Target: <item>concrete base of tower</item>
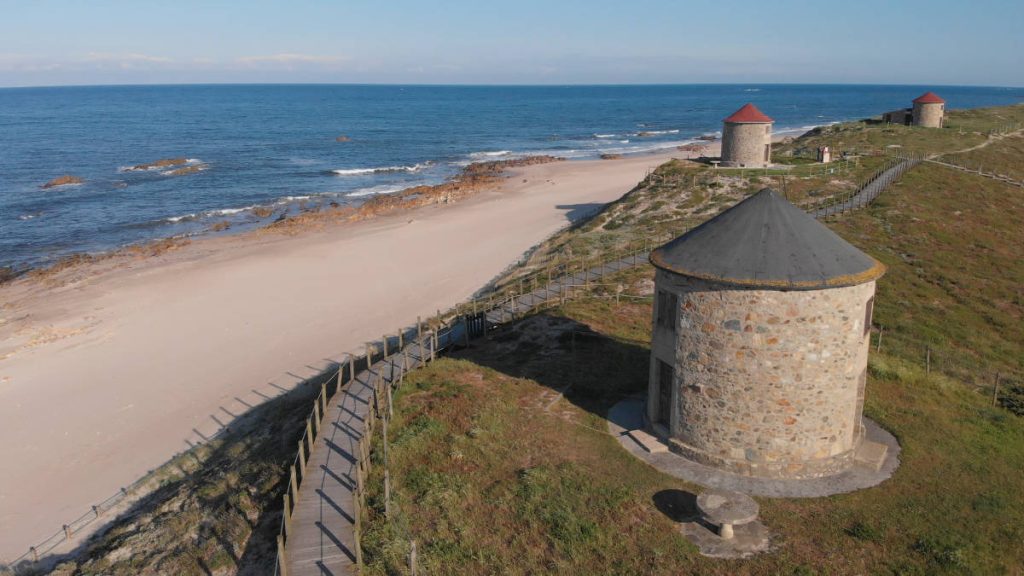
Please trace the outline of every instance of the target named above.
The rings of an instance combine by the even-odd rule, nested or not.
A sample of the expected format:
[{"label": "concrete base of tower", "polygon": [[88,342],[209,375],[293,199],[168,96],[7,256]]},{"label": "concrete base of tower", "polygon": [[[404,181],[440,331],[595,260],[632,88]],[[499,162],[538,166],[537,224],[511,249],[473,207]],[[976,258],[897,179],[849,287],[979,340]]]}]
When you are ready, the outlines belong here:
[{"label": "concrete base of tower", "polygon": [[[608,415],[610,431],[628,452],[666,474],[707,487],[737,491],[756,496],[785,498],[820,497],[856,491],[878,485],[892,476],[899,464],[900,445],[894,436],[869,419],[863,421],[864,436],[859,451],[850,454],[850,463],[845,469],[835,474],[806,478],[768,478],[745,475],[692,459],[672,450],[651,450],[651,445],[643,446],[630,436],[629,431],[645,428],[644,415],[646,403],[644,398],[628,398],[613,406]],[[666,448],[672,448],[666,438],[662,436],[658,439]]]}]

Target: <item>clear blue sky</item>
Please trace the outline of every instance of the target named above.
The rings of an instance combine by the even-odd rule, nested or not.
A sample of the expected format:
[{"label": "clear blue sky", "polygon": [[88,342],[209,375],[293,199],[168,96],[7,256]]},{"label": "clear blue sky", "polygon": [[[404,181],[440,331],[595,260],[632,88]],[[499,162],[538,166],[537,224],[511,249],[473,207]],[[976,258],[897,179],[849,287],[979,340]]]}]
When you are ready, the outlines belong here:
[{"label": "clear blue sky", "polygon": [[523,0],[499,3],[482,0],[255,0],[237,1],[0,0],[0,86],[75,84],[225,82],[448,83],[513,84],[768,82],[1024,85],[1024,0],[906,0],[819,1]]}]

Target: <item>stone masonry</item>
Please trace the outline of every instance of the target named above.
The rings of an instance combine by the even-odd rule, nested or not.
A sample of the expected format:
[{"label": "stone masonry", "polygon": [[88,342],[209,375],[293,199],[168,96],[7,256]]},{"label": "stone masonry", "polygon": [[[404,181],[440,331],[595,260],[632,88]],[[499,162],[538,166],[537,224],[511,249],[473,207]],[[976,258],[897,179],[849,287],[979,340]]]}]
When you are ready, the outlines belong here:
[{"label": "stone masonry", "polygon": [[[675,294],[677,306],[673,328],[654,322],[648,417],[655,431],[668,438],[671,449],[693,460],[744,475],[772,478],[813,478],[838,473],[850,467],[863,434],[861,424],[869,340],[866,323],[870,323],[869,303],[875,292],[875,281],[846,287],[806,290],[772,290],[736,287],[657,270],[656,290]],[[660,388],[665,368],[662,362],[672,367],[671,406],[668,425],[658,424],[661,398],[669,397]]]},{"label": "stone masonry", "polygon": [[770,161],[771,123],[739,123],[725,122],[723,126],[721,165],[727,167],[766,167]]},{"label": "stone masonry", "polygon": [[936,128],[941,128],[943,124],[944,112],[945,103],[936,102],[933,103],[929,102],[924,103],[918,102],[914,102],[912,111],[913,125],[918,126]]}]

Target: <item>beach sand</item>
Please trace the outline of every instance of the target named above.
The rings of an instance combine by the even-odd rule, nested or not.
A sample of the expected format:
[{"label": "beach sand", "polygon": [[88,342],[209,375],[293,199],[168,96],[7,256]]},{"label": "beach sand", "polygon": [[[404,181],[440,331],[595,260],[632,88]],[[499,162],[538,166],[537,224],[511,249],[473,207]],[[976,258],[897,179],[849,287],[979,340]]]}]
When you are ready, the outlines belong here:
[{"label": "beach sand", "polygon": [[674,152],[612,160],[560,162],[512,169],[500,184],[455,204],[428,206],[360,222],[328,226],[294,236],[252,233],[203,239],[159,256],[86,264],[48,278],[26,278],[0,287],[0,442],[0,560],[12,559],[174,455],[209,436],[250,408],[287,390],[370,341],[466,299],[546,237],[628,192],[649,170],[672,157],[687,157],[687,152]]}]

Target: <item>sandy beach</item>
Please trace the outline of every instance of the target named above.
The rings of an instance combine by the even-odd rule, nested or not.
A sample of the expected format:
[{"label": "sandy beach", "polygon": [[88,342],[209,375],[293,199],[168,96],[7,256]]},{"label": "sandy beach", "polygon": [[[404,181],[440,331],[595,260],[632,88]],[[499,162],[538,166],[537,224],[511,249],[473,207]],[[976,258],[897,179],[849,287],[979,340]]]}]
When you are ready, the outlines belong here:
[{"label": "sandy beach", "polygon": [[659,163],[688,153],[674,152],[612,160],[562,162],[511,169],[501,183],[456,204],[422,207],[361,222],[332,226],[294,236],[244,234],[204,239],[157,257],[75,270],[67,283],[28,278],[0,287],[0,444],[4,473],[0,488],[0,559],[12,558],[180,451],[210,436],[251,407],[279,394],[374,339],[466,299],[544,238],[623,195]]}]

